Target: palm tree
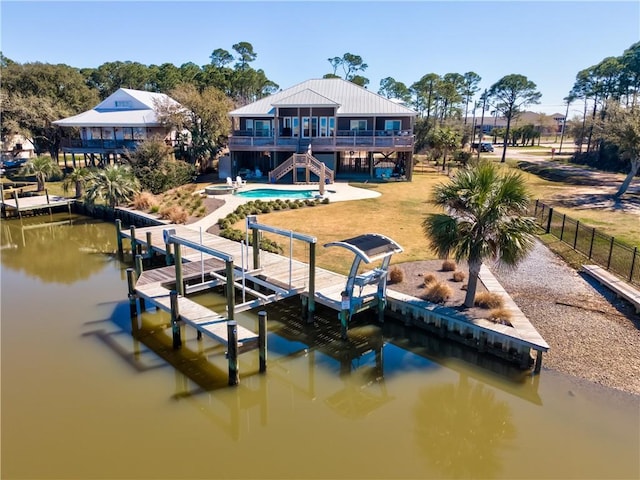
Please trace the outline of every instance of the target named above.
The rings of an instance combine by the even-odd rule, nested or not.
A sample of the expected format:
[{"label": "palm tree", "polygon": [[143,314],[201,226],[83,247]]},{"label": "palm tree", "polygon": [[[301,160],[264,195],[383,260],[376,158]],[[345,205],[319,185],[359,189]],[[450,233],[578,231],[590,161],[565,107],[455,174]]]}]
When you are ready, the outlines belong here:
[{"label": "palm tree", "polygon": [[64,178],[63,184],[63,188],[66,193],[70,189],[72,185],[75,187],[75,198],[82,198],[83,190],[88,180],[91,175],[91,171],[84,167],[75,169]]},{"label": "palm tree", "polygon": [[61,169],[55,161],[50,156],[39,156],[27,161],[22,167],[19,172],[19,175],[26,176],[31,175],[35,175],[37,183],[37,191],[45,191],[45,181],[53,176],[62,175]]},{"label": "palm tree", "polygon": [[529,201],[523,177],[517,173],[504,172],[490,161],[482,161],[470,168],[461,170],[446,184],[441,184],[435,187],[434,196],[434,204],[444,207],[446,213],[430,214],[422,223],[424,232],[431,242],[431,248],[444,258],[453,253],[457,261],[467,260],[469,270],[469,280],[464,306],[473,307],[480,268],[485,260],[492,259],[513,267],[523,260],[534,245],[533,233],[536,227],[533,219],[520,216],[526,213]]},{"label": "palm tree", "polygon": [[130,201],[134,195],[140,191],[140,187],[138,179],[134,176],[130,168],[126,166],[112,165],[100,170],[92,173],[88,179],[88,186],[86,197],[87,201],[93,203],[97,200],[102,199],[112,208],[117,206],[121,203]]}]

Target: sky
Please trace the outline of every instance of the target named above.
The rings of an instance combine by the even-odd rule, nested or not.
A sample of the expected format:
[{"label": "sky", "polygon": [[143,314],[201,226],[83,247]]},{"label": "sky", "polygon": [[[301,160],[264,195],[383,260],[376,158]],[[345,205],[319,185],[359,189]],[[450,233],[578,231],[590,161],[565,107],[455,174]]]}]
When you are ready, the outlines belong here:
[{"label": "sky", "polygon": [[[87,0],[66,2],[0,0],[1,49],[4,56],[19,63],[38,62],[69,65],[76,68],[95,67],[111,61],[136,61],[146,65],[168,63],[179,66],[190,61],[200,66],[209,63],[211,53],[219,47],[233,53],[232,45],[244,41],[252,44],[257,55],[252,68],[263,69],[267,77],[284,89],[311,78],[319,78],[333,71],[328,59],[348,53],[360,55],[368,67],[362,74],[370,80],[368,89],[377,92],[382,78],[390,77],[409,86],[428,73],[438,74],[476,72],[482,79],[480,89],[486,89],[506,75],[522,74],[535,83],[542,94],[540,104],[530,106],[529,110],[550,114],[565,111],[563,101],[573,86],[577,73],[611,56],[619,56],[640,38],[640,1],[477,1],[269,1],[139,1],[103,2]],[[569,118],[578,113],[581,108],[572,104]]]}]

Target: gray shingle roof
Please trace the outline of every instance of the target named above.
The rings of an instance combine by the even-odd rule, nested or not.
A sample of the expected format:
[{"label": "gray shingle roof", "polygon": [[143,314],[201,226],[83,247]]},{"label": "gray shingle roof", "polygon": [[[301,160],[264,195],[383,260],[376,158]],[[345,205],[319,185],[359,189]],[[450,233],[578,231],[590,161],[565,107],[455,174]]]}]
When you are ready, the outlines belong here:
[{"label": "gray shingle roof", "polygon": [[[274,104],[280,107],[287,105],[299,106],[304,105],[320,105],[327,106],[333,104],[338,105],[337,116],[354,116],[361,115],[365,116],[378,115],[417,116],[415,111],[343,79],[311,79],[230,112],[230,116],[273,116],[275,112]],[[323,99],[323,103],[315,103]]]}]

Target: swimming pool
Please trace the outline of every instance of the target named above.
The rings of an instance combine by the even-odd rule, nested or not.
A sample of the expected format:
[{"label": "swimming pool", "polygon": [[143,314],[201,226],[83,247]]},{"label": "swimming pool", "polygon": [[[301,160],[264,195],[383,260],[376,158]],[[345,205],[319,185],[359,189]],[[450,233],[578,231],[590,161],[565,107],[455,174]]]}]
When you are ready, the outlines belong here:
[{"label": "swimming pool", "polygon": [[[278,198],[301,199],[308,199],[315,198],[320,195],[319,190],[291,190],[267,188],[256,189],[243,191],[238,191],[235,195],[247,198]],[[325,190],[325,193],[334,193],[333,191]]]}]

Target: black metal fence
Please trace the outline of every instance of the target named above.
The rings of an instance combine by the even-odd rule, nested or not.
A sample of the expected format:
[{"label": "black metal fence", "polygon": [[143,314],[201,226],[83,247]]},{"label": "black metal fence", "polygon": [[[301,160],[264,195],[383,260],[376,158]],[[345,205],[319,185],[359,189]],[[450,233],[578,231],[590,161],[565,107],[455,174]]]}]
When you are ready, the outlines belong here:
[{"label": "black metal fence", "polygon": [[548,233],[553,235],[570,246],[575,250],[587,256],[590,261],[603,267],[632,284],[640,287],[640,254],[637,247],[631,247],[618,241],[614,237],[607,235],[596,229],[558,212],[536,199],[532,214],[535,218],[537,223]]}]

